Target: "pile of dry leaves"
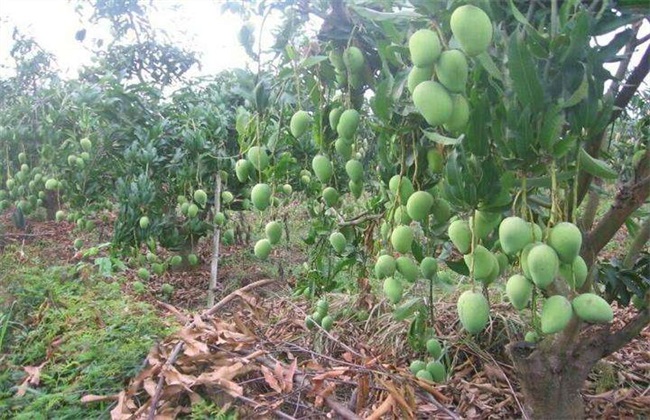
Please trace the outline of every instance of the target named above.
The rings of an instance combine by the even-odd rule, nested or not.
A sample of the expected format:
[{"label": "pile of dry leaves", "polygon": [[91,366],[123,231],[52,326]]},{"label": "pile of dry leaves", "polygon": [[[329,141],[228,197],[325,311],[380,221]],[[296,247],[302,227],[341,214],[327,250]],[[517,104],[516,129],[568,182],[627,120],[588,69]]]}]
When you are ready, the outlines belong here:
[{"label": "pile of dry leaves", "polygon": [[[451,336],[457,329],[452,311],[442,308],[437,315],[440,336],[449,339],[453,371],[444,386],[416,380],[406,367],[412,355],[404,348],[397,349],[391,344],[406,341],[389,330],[404,331],[404,326],[378,317],[375,324],[339,320],[331,334],[322,330],[310,332],[305,329],[303,319],[309,308],[285,298],[277,298],[276,293],[286,296],[286,290],[278,291],[270,280],[262,280],[251,284],[229,296],[210,310],[190,318],[169,307],[185,324],[184,328],[152,349],[145,367],[123,392],[116,396],[85,396],[84,401],[116,399],[117,403],[111,414],[113,419],[172,419],[191,412],[193,404],[208,400],[223,408],[235,406],[242,418],[342,418],[346,419],[411,418],[504,418],[521,417],[521,396],[506,358],[497,360],[472,342]],[[650,405],[648,358],[650,332],[646,329],[643,335],[607,361],[615,364],[628,362],[623,383],[635,385],[595,394],[595,383],[588,382],[585,397],[590,417],[634,417]],[[349,301],[331,304],[340,307],[356,303]]]}]

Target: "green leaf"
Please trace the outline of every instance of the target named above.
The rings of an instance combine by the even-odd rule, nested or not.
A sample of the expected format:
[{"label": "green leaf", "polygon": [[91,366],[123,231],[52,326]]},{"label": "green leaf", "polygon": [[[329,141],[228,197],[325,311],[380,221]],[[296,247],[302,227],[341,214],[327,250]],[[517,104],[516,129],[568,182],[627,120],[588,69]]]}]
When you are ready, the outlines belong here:
[{"label": "green leaf", "polygon": [[489,53],[485,52],[476,57],[478,61],[488,73],[492,77],[500,81],[503,81],[503,77],[502,73],[493,60]]},{"label": "green leaf", "polygon": [[311,56],[306,58],[299,63],[299,67],[303,69],[307,69],[328,59],[328,57],[326,56],[321,55],[317,56]]},{"label": "green leaf", "polygon": [[530,22],[528,20],[517,8],[514,4],[513,0],[509,0],[510,8],[513,14],[513,15],[518,22],[526,26],[531,26]]},{"label": "green leaf", "polygon": [[393,317],[396,321],[402,321],[406,319],[416,312],[420,310],[424,307],[424,303],[422,299],[418,297],[416,298],[412,298],[408,300],[399,306],[394,310]]},{"label": "green leaf", "polygon": [[375,10],[363,7],[357,6],[350,6],[350,9],[354,11],[362,17],[371,20],[380,22],[383,21],[394,21],[405,20],[410,21],[414,19],[422,18],[421,14],[407,10],[402,10],[395,12],[382,12]]},{"label": "green leaf", "polygon": [[588,97],[589,89],[589,85],[588,81],[587,72],[585,71],[581,82],[579,86],[571,95],[562,105],[563,108],[568,108],[576,105]]},{"label": "green leaf", "polygon": [[461,143],[465,135],[462,135],[457,138],[455,138],[444,136],[436,132],[432,132],[424,130],[422,130],[423,134],[430,140],[443,145],[457,145]]},{"label": "green leaf", "polygon": [[462,275],[469,276],[469,269],[466,264],[464,260],[465,259],[461,259],[457,261],[445,261],[445,264],[453,271],[457,273]]},{"label": "green leaf", "polygon": [[544,105],[544,93],[537,73],[537,69],[534,61],[527,47],[524,39],[516,34],[511,35],[508,53],[508,66],[513,84],[513,87],[518,99],[525,105],[529,105],[533,109],[541,109]]},{"label": "green leaf", "polygon": [[554,107],[545,112],[544,119],[539,136],[540,145],[546,152],[551,152],[555,143],[559,140],[565,120],[563,112],[556,107]]}]

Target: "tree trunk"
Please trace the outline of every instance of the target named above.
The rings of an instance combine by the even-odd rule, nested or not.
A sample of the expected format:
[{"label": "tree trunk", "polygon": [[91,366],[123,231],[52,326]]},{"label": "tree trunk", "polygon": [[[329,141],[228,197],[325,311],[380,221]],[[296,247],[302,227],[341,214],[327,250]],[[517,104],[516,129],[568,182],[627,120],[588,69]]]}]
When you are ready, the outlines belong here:
[{"label": "tree trunk", "polygon": [[584,419],[584,406],[580,391],[594,363],[581,360],[577,355],[566,354],[562,355],[544,351],[533,344],[525,342],[514,343],[508,348],[512,359],[521,385],[528,416],[532,419]]}]

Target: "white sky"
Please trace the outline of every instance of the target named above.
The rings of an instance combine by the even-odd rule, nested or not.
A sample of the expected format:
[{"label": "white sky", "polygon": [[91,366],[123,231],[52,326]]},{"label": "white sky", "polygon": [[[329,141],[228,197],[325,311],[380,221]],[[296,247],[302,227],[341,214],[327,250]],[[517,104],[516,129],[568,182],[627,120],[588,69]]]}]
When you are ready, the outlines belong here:
[{"label": "white sky", "polygon": [[[33,36],[44,49],[55,54],[59,68],[69,77],[74,77],[81,64],[90,64],[92,56],[88,47],[90,39],[95,38],[109,39],[107,28],[87,27],[87,40],[83,43],[77,42],[74,37],[76,32],[85,25],[75,11],[73,2],[68,0],[0,0],[0,76],[7,73],[1,66],[9,64],[9,51],[12,45],[11,35],[15,25],[24,33]],[[157,10],[151,15],[152,24],[156,27],[166,29],[175,44],[184,46],[200,54],[201,70],[196,69],[194,74],[214,74],[227,68],[244,67],[251,62],[237,40],[238,32],[243,23],[240,17],[230,13],[220,14],[221,0],[155,0],[154,5]],[[646,19],[642,26],[640,37],[650,33],[650,25]],[[264,30],[263,45],[268,45],[272,40],[268,30]],[[636,65],[640,60],[642,54],[636,53],[632,60],[632,65]],[[267,28],[272,27],[274,18],[269,20]],[[606,67],[615,72],[616,65]],[[647,43],[636,50],[641,52]]]},{"label": "white sky", "polygon": [[[67,0],[0,0],[0,64],[8,64],[10,49],[12,45],[11,37],[14,26],[18,27],[21,32],[31,35],[45,50],[55,54],[60,69],[69,76],[74,76],[80,65],[91,63],[91,52],[87,49],[90,38],[100,38],[109,39],[107,28],[87,27],[87,39],[83,44],[75,40],[75,33],[85,25],[74,10],[74,3]],[[243,22],[238,16],[231,13],[221,15],[219,0],[186,0],[182,2],[169,0],[157,0],[154,4],[157,10],[151,16],[152,24],[169,32],[173,42],[185,46],[201,54],[202,74],[213,74],[227,68],[244,67],[249,60],[236,36]]]}]

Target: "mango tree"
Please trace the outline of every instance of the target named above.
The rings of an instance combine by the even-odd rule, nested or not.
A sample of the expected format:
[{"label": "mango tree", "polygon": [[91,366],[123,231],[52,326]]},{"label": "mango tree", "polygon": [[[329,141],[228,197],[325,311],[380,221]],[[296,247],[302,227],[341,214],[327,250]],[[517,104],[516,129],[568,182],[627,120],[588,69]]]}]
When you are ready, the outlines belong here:
[{"label": "mango tree", "polygon": [[[318,149],[300,179],[317,185],[310,204],[318,246],[327,238],[340,261],[360,262],[359,278],[371,271],[391,303],[398,304],[420,276],[434,280],[438,263],[443,263],[466,277],[468,285],[458,300],[458,321],[467,334],[480,335],[490,321],[489,286],[504,280],[507,298],[520,313],[529,331],[507,346],[525,397],[527,410],[534,418],[579,418],[584,415],[580,389],[595,362],[626,345],[649,322],[648,279],[639,274],[621,278],[614,272],[605,286],[598,256],[619,229],[646,202],[650,189],[649,151],[639,136],[632,147],[637,156],[631,175],[621,180],[611,208],[593,226],[578,222],[594,179],[610,184],[620,176],[599,156],[619,119],[650,69],[650,48],[645,37],[638,37],[644,11],[630,2],[419,1],[333,2],[283,6],[283,21],[276,43],[278,78],[294,79],[295,107],[288,131],[296,138]],[[624,327],[613,330],[612,300],[626,306],[634,295],[639,311]],[[435,350],[421,314],[426,311],[411,300],[397,312],[416,314],[411,327]],[[411,366],[420,379],[445,380],[439,366]],[[323,21],[316,39],[308,39],[299,31],[312,16]],[[276,3],[261,3],[259,10],[271,14]],[[632,54],[642,57],[638,65],[630,66]],[[613,64],[615,75],[603,67]],[[255,11],[238,8],[245,16]],[[309,317],[308,326],[319,320]]]}]

